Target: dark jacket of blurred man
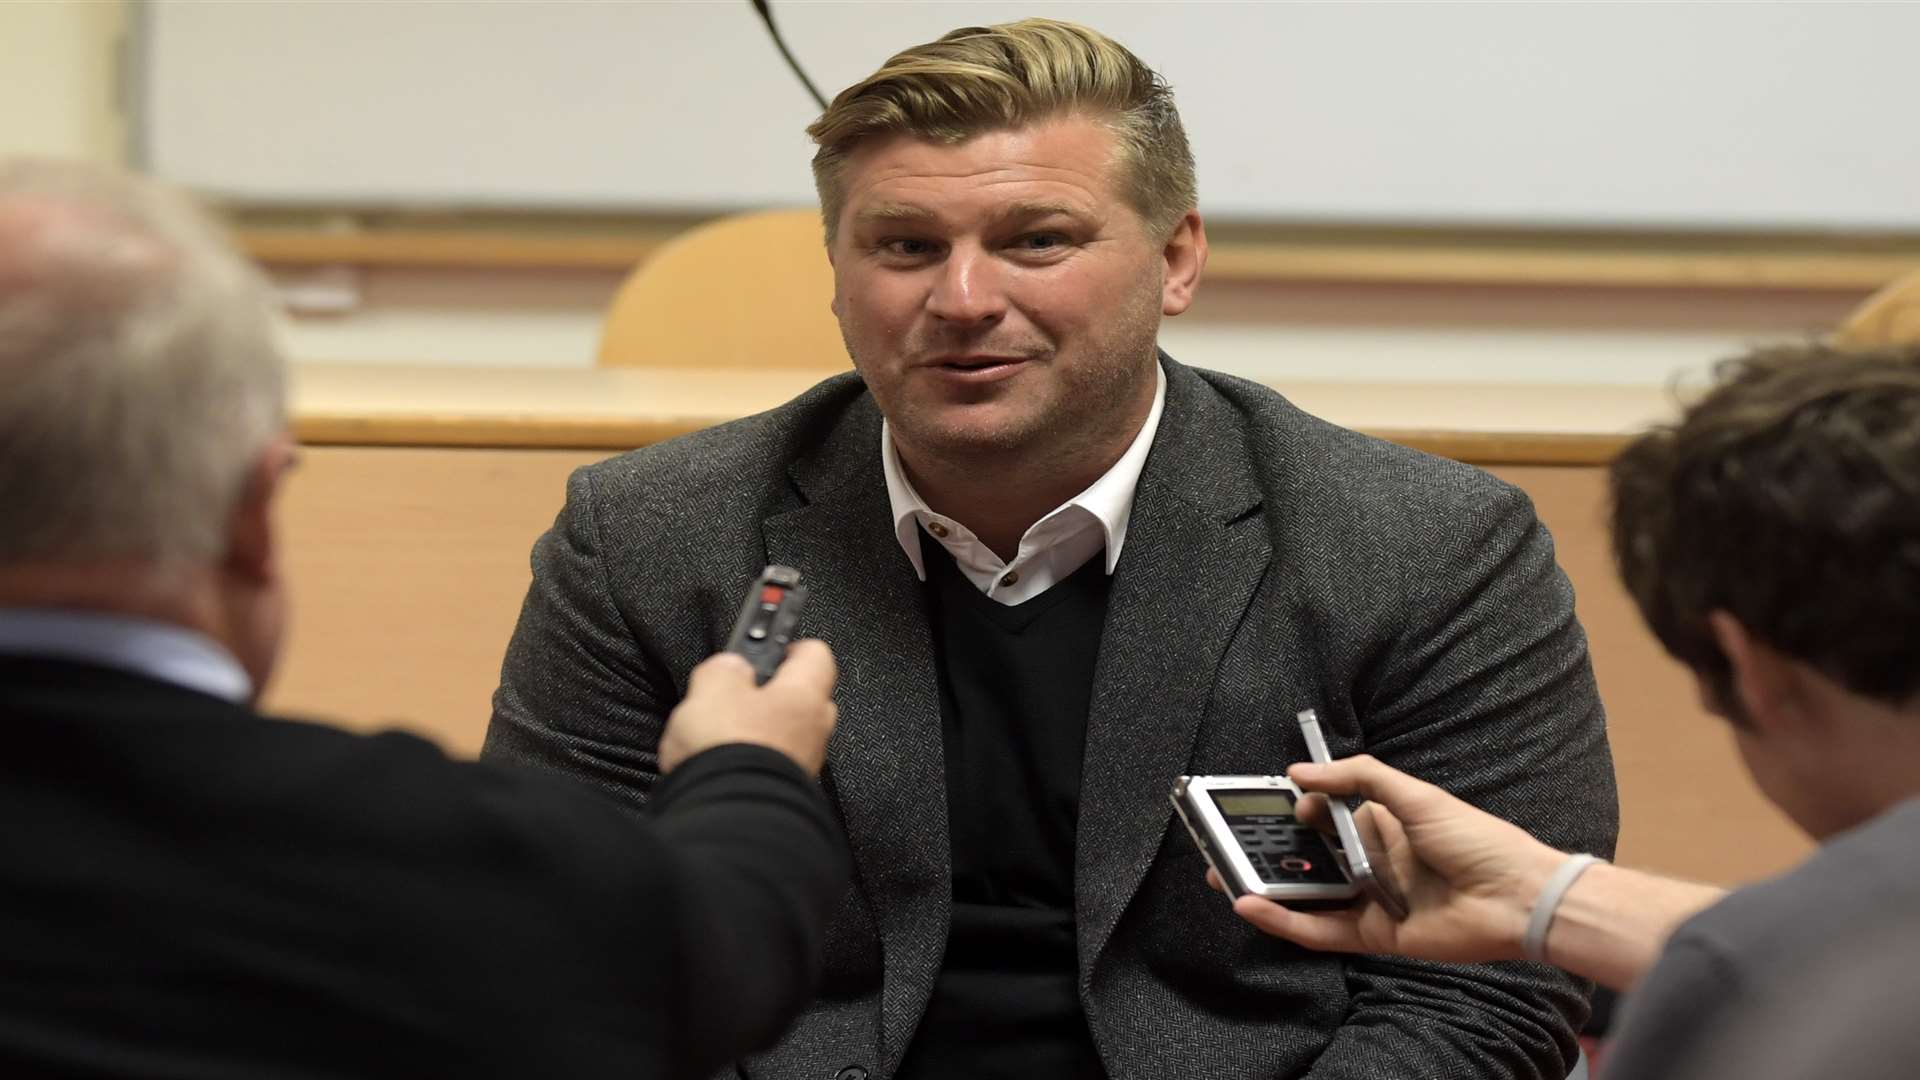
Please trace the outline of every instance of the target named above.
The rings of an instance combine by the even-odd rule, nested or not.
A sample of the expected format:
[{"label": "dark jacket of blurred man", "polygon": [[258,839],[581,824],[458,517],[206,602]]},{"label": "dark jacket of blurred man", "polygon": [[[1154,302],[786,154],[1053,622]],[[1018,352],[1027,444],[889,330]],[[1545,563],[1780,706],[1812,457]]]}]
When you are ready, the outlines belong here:
[{"label": "dark jacket of blurred man", "polygon": [[284,414],[283,374],[259,280],[186,201],[143,181],[46,163],[0,162],[0,724],[9,746],[0,756],[0,1076],[696,1076],[775,1038],[812,991],[829,907],[846,884],[846,856],[829,808],[813,783],[833,721],[833,662],[823,645],[803,642],[764,689],[736,656],[703,664],[659,748],[664,782],[645,818],[586,788],[493,765],[451,762],[427,742],[397,734],[370,738],[257,714],[252,706],[275,660],[285,597],[272,506],[293,457]]}]

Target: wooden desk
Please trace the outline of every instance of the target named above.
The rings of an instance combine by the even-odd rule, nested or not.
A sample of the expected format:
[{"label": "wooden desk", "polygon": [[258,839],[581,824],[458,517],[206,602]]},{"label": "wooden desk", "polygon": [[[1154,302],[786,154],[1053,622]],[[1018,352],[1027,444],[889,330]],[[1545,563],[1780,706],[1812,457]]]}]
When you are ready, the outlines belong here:
[{"label": "wooden desk", "polygon": [[[833,373],[829,371],[655,369],[544,370],[313,364],[296,370],[294,410],[298,435],[309,445],[561,448],[618,450],[641,446],[777,406]],[[1666,391],[1648,387],[1293,382],[1275,385],[1301,408],[1335,422],[1474,464],[1597,464],[1609,460],[1630,433],[1669,414]]]},{"label": "wooden desk", "polygon": [[[779,403],[814,381],[807,373],[531,372],[328,367],[300,371],[295,421],[309,444],[283,510],[294,616],[287,654],[269,705],[366,729],[399,726],[426,733],[460,755],[478,752],[501,657],[529,580],[528,551],[559,509],[568,472],[613,452]],[[1554,537],[1589,635],[1620,776],[1625,863],[1721,882],[1750,880],[1792,864],[1809,846],[1756,792],[1739,766],[1723,724],[1699,711],[1688,676],[1652,640],[1614,577],[1605,537],[1603,460],[1630,429],[1662,413],[1662,392],[1602,389],[1550,390],[1346,385],[1286,387],[1309,410],[1375,432],[1401,431],[1416,445],[1455,450],[1529,492]]]}]

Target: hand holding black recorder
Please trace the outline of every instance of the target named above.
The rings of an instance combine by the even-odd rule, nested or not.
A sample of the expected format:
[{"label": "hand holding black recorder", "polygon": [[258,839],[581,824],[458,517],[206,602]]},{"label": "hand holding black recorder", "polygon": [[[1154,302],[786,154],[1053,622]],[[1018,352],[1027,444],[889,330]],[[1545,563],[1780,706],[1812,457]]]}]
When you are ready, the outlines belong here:
[{"label": "hand holding black recorder", "polygon": [[675,708],[661,736],[657,760],[663,775],[704,750],[731,743],[758,744],[784,753],[810,774],[817,775],[824,761],[826,745],[838,715],[832,697],[837,671],[830,650],[821,641],[791,641],[806,592],[797,570],[770,565],[750,588],[725,649],[691,670],[686,695]]},{"label": "hand holding black recorder", "polygon": [[[1377,836],[1357,822],[1351,809],[1341,799],[1328,799],[1338,847],[1294,813],[1303,793],[1287,777],[1276,775],[1180,776],[1169,796],[1193,839],[1231,897],[1254,894],[1293,907],[1314,908],[1347,905],[1363,893],[1395,919],[1405,919],[1408,909],[1403,895],[1393,883]],[[1333,760],[1313,709],[1296,715],[1314,761],[1324,764]]]},{"label": "hand holding black recorder", "polygon": [[757,684],[763,685],[769,681],[785,656],[807,595],[807,589],[797,569],[775,564],[765,568],[745,598],[724,650],[744,656],[754,668]]}]

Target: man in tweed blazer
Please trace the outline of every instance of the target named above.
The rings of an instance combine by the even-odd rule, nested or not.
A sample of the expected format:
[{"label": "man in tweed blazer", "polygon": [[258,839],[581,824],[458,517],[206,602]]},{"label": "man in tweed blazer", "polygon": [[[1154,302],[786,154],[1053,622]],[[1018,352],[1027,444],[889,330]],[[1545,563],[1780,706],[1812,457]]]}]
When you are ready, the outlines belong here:
[{"label": "man in tweed blazer", "polygon": [[[1202,864],[1165,797],[1176,774],[1276,772],[1308,755],[1290,717],[1317,707],[1338,755],[1366,750],[1570,849],[1610,853],[1618,821],[1603,721],[1569,586],[1524,495],[1483,473],[1321,423],[1257,384],[1182,366],[1153,347],[1160,316],[1185,310],[1206,257],[1186,146],[1164,85],[1121,47],[1082,27],[1033,21],[958,32],[902,55],[839,97],[813,130],[841,323],[857,367],[780,408],[578,471],[559,519],[534,550],[534,582],[505,662],[485,754],[581,775],[638,804],[654,782],[657,735],[693,664],[722,644],[742,592],[768,561],[799,567],[814,589],[801,631],[829,641],[840,662],[839,725],[821,778],[850,836],[857,875],[832,924],[820,996],[779,1047],[740,1064],[743,1076],[799,1080],[972,1077],[1563,1077],[1571,1066],[1585,987],[1540,965],[1460,966],[1314,955],[1252,931],[1206,886]],[[982,95],[915,92],[914,79],[981,88]]]}]

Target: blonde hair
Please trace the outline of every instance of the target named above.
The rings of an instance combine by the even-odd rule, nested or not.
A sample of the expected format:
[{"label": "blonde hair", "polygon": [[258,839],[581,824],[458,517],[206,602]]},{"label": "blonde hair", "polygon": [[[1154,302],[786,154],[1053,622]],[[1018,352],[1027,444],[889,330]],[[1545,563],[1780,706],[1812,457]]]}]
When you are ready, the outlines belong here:
[{"label": "blonde hair", "polygon": [[1080,113],[1108,124],[1117,137],[1118,182],[1124,196],[1157,236],[1165,236],[1197,202],[1192,155],[1168,84],[1122,45],[1091,29],[1063,21],[1029,19],[995,26],[959,28],[934,41],[899,52],[871,76],[842,91],[807,131],[819,147],[812,164],[828,242],[833,240],[845,196],[843,174],[846,160],[860,142],[874,136],[904,134],[939,143],[956,144],[987,131],[1018,127],[1056,115]]},{"label": "blonde hair", "polygon": [[219,227],[184,196],[152,181],[87,165],[26,159],[0,159],[0,508],[0,563],[134,559],[173,569],[216,557],[225,548],[225,521],[241,496],[252,460],[285,426],[285,365],[275,340],[268,290],[258,273],[232,250]]}]

